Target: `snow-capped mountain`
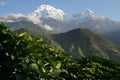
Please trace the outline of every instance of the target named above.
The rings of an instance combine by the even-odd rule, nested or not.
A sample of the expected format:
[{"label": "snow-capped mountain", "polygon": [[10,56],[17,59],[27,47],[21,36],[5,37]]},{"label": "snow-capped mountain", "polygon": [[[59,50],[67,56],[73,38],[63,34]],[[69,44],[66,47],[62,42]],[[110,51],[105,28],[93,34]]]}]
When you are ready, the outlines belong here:
[{"label": "snow-capped mountain", "polygon": [[42,22],[40,23],[45,29],[50,30],[59,31],[63,25],[64,17],[65,14],[62,10],[58,9],[55,8],[49,5],[42,5],[36,9],[32,14],[36,15],[40,20]]},{"label": "snow-capped mountain", "polygon": [[32,14],[33,14],[39,17],[40,18],[51,18],[59,20],[63,20],[64,18],[65,13],[61,10],[59,9],[57,9],[49,5],[42,5],[36,9]]},{"label": "snow-capped mountain", "polygon": [[108,18],[103,16],[99,16],[92,11],[93,10],[86,9],[86,10],[78,14],[74,14],[69,16],[69,17],[66,18],[64,22],[65,22],[65,26],[62,31],[66,31],[64,32],[77,28],[87,28],[93,31],[94,32],[101,33],[105,33],[111,31],[117,30],[119,28],[120,24],[119,22],[112,21],[112,20]]},{"label": "snow-capped mountain", "polygon": [[4,17],[0,18],[0,22],[16,22],[27,21],[34,22],[32,23],[37,24],[46,29],[52,31],[52,30],[59,31],[60,30],[59,27],[60,29],[63,25],[63,23],[62,23],[64,20],[64,16],[65,14],[62,10],[58,9],[55,8],[49,5],[42,5],[40,6],[34,11],[28,14],[23,15],[25,14],[11,14]]},{"label": "snow-capped mountain", "polygon": [[80,14],[81,19],[105,19],[105,17],[101,16],[97,16],[92,10],[88,9],[87,9]]},{"label": "snow-capped mountain", "polygon": [[67,14],[67,18],[66,20],[70,19],[68,20],[80,20],[81,22],[92,19],[92,20],[105,19],[107,18],[105,17],[96,15],[92,10],[88,9],[87,9],[82,12],[78,14],[69,15],[69,17]]},{"label": "snow-capped mountain", "polygon": [[28,14],[11,14],[4,17],[0,18],[0,22],[22,22],[26,21],[28,22],[32,22],[37,25],[38,25],[43,28],[50,31],[61,32],[63,32],[71,30],[77,28],[87,28],[95,32],[101,33],[116,30],[119,28],[120,24],[119,22],[112,21],[112,20],[106,17],[96,15],[92,10],[87,9],[84,11],[78,14],[69,15],[65,13],[60,9],[57,9],[50,5],[40,5],[36,10]]}]

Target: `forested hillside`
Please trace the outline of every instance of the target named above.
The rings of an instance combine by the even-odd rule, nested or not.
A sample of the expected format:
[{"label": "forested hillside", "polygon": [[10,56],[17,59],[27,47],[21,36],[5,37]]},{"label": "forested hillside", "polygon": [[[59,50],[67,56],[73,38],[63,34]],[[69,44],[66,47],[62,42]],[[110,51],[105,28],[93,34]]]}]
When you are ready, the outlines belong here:
[{"label": "forested hillside", "polygon": [[34,38],[30,37],[27,33],[17,34],[15,34],[8,29],[3,23],[0,23],[0,80],[38,80],[51,79],[55,79],[70,80],[68,79],[77,80],[79,79],[84,80],[90,80],[88,79],[96,80],[100,79],[107,80],[119,80],[120,78],[120,63],[118,63],[100,58],[94,56],[88,57],[83,57],[82,59],[78,60],[77,60],[70,56],[65,54],[62,52],[53,48],[45,42],[40,38]]}]

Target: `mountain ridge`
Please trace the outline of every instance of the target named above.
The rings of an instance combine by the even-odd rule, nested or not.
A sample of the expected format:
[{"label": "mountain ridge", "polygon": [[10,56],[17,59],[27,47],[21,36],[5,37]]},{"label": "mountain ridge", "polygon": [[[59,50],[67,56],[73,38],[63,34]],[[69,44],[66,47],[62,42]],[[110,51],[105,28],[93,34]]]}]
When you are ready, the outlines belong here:
[{"label": "mountain ridge", "polygon": [[90,55],[98,56],[103,58],[112,60],[117,61],[119,61],[120,59],[120,46],[119,46],[115,44],[114,44],[108,40],[101,36],[97,34],[95,34],[89,30],[87,29],[76,29],[69,31],[65,33],[55,34],[50,37],[55,41],[56,41],[56,43],[60,45],[66,53],[68,53],[78,59],[85,56],[92,56]]}]

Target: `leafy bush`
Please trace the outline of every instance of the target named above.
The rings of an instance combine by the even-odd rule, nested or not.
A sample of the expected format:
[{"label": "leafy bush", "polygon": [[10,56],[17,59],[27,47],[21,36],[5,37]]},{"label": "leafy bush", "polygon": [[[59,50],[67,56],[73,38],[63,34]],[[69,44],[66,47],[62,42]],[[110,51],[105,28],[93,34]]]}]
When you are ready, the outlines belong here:
[{"label": "leafy bush", "polygon": [[43,41],[41,38],[31,38],[27,33],[23,33],[19,35],[17,34],[12,33],[3,23],[0,23],[0,80],[35,80],[54,79],[72,79],[70,80],[79,79],[113,79],[117,80],[120,79],[120,64],[110,61],[106,60],[96,57],[86,57],[80,60],[76,60],[74,59],[70,56],[66,55],[62,52],[58,50],[56,50]]}]

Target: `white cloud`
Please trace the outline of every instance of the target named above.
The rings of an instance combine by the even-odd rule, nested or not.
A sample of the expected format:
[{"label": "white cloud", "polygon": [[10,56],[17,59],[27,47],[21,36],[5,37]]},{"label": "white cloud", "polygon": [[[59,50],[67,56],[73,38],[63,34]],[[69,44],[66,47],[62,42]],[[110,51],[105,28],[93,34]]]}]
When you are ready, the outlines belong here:
[{"label": "white cloud", "polygon": [[53,30],[51,26],[50,28],[50,26],[46,24],[47,25],[42,25],[45,27],[42,27],[48,30],[51,31]]},{"label": "white cloud", "polygon": [[5,6],[7,3],[3,1],[0,1],[0,6]]}]

